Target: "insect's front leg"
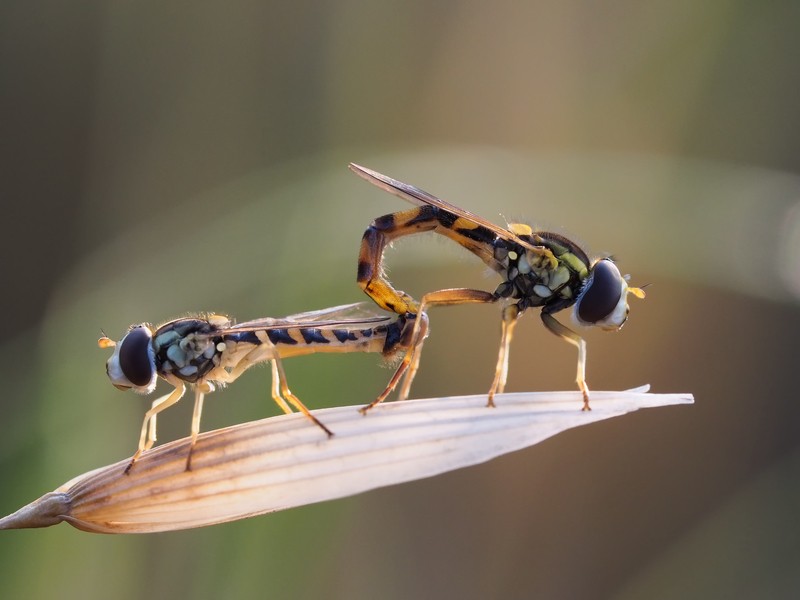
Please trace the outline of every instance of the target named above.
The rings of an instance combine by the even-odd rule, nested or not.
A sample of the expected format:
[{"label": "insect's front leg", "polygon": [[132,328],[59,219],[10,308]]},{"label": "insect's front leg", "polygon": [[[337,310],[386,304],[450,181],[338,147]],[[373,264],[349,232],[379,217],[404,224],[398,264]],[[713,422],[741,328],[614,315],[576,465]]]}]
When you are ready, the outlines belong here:
[{"label": "insect's front leg", "polygon": [[585,379],[586,353],[586,342],[581,336],[558,321],[550,313],[542,312],[541,319],[548,330],[560,338],[577,347],[578,351],[578,358],[576,382],[583,396],[584,403],[582,409],[584,411],[591,410],[589,403],[589,389]]},{"label": "insect's front leg", "polygon": [[127,475],[136,461],[143,452],[151,448],[154,444],[156,440],[156,418],[159,413],[168,408],[179,401],[185,391],[185,386],[181,381],[173,384],[175,388],[172,392],[155,400],[151,405],[151,409],[146,412],[143,423],[140,435],[139,446],[125,470]]}]

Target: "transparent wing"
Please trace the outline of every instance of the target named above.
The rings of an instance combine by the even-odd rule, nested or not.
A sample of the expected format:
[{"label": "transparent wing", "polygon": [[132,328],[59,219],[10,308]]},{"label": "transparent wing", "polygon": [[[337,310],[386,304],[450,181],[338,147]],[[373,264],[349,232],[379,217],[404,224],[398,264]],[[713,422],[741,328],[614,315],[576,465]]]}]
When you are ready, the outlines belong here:
[{"label": "transparent wing", "polygon": [[431,205],[473,222],[490,230],[502,239],[510,241],[529,249],[537,251],[541,248],[526,242],[510,231],[464,209],[458,207],[416,187],[399,181],[357,164],[350,163],[349,168],[357,175],[387,192],[404,199],[416,205]]},{"label": "transparent wing", "polygon": [[291,315],[281,318],[267,317],[239,323],[228,328],[219,330],[216,334],[233,333],[237,332],[276,329],[299,328],[308,328],[329,329],[341,327],[373,327],[379,324],[392,322],[398,316],[382,310],[372,302],[367,301],[338,306]]}]

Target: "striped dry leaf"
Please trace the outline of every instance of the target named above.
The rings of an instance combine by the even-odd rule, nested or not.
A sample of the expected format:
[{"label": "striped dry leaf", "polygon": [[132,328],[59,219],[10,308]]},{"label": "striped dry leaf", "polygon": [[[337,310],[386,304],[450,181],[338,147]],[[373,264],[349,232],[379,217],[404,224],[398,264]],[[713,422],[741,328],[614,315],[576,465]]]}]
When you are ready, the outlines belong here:
[{"label": "striped dry leaf", "polygon": [[644,408],[693,403],[692,394],[649,394],[646,387],[626,392],[593,392],[591,412],[581,412],[582,399],[579,392],[561,392],[506,394],[497,397],[497,409],[486,408],[486,396],[457,397],[388,403],[364,417],[351,406],[314,411],[336,434],[331,440],[301,415],[286,415],[202,433],[193,454],[192,471],[185,471],[188,438],[164,444],[144,454],[127,476],[124,472],[129,459],[83,474],[0,521],[0,529],[49,526],[64,521],[86,531],[109,533],[142,533],[184,529],[225,522],[349,495],[384,486],[426,477],[486,461],[501,454],[529,446],[565,430]]}]

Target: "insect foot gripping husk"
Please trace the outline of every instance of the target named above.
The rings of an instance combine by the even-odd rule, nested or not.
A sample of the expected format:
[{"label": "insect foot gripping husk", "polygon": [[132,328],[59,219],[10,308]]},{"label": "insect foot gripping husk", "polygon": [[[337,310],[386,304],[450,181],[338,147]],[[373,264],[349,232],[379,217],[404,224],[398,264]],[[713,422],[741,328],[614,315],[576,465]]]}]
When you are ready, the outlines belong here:
[{"label": "insect foot gripping husk", "polygon": [[285,415],[199,434],[194,448],[192,471],[184,469],[190,438],[168,443],[144,453],[128,476],[124,474],[126,460],[83,474],[0,521],[0,529],[43,527],[65,521],[84,531],[111,533],[143,533],[185,529],[225,522],[346,496],[381,487],[431,476],[489,460],[500,455],[529,446],[565,430],[645,408],[693,403],[692,394],[651,394],[641,388],[625,392],[593,392],[593,410],[585,413],[575,409],[581,398],[579,391],[561,392],[502,394],[495,410],[485,410],[486,395],[392,402],[375,407],[367,420],[359,414],[355,405],[319,410],[320,416],[337,429],[335,438],[321,440],[317,428],[310,428],[302,414]]}]

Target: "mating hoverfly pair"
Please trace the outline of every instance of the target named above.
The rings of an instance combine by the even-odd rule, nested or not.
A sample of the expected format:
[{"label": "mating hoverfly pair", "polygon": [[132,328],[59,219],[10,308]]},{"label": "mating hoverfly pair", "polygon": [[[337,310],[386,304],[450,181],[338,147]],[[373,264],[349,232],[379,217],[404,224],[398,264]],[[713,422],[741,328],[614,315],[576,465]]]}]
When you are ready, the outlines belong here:
[{"label": "mating hoverfly pair", "polygon": [[[138,448],[125,472],[129,471],[139,456],[155,444],[157,415],[183,397],[187,383],[194,387],[195,397],[187,470],[191,468],[191,450],[198,435],[204,395],[235,380],[255,363],[271,362],[273,399],[286,414],[298,409],[329,436],[333,435],[288,388],[281,358],[319,352],[379,352],[390,358],[405,352],[387,387],[374,401],[360,410],[365,413],[390,395],[405,375],[398,397],[405,400],[418,367],[422,346],[428,332],[427,309],[433,306],[475,303],[502,303],[502,333],[495,375],[488,393],[488,406],[494,406],[494,396],[503,391],[507,380],[509,349],[516,323],[527,308],[541,308],[540,316],[547,330],[578,348],[577,383],[583,397],[583,410],[589,410],[589,390],[585,380],[586,344],[581,336],[555,319],[554,313],[574,306],[573,318],[581,325],[616,331],[624,325],[629,313],[627,294],[644,297],[642,289],[630,287],[610,258],[591,259],[574,242],[558,234],[534,230],[525,224],[510,224],[506,230],[417,188],[352,163],[349,169],[371,183],[418,206],[408,210],[385,215],[373,221],[364,234],[359,254],[357,282],[376,304],[364,302],[293,315],[282,319],[266,318],[235,324],[221,315],[175,319],[154,329],[146,324],[133,326],[118,343],[102,336],[98,345],[115,350],[107,362],[107,373],[114,386],[147,395],[154,390],[159,376],[174,386],[172,392],[154,401],[144,417]],[[492,292],[466,288],[444,289],[424,294],[419,304],[407,294],[392,287],[382,270],[384,248],[396,238],[430,230],[449,238],[476,255],[501,276],[501,284]]]}]

